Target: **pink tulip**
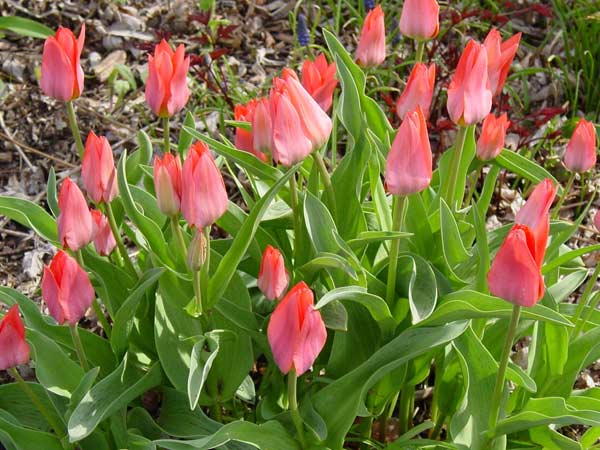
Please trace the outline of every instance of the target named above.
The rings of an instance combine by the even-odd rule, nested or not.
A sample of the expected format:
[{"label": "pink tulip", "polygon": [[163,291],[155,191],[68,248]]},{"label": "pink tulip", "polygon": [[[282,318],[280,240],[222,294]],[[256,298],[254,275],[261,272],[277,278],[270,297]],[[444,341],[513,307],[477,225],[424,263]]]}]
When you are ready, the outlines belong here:
[{"label": "pink tulip", "polygon": [[322,52],[313,62],[309,60],[305,60],[303,64],[301,82],[303,86],[306,90],[321,107],[325,112],[331,108],[334,91],[338,83],[336,76],[336,66],[334,62],[328,64],[325,56]]},{"label": "pink tulip", "polygon": [[292,288],[274,310],[269,323],[267,332],[269,341],[275,361],[282,372],[286,374],[294,368],[299,376],[310,369],[324,346],[327,338],[327,333],[320,312],[314,309],[314,298],[313,293],[304,282],[300,282]]},{"label": "pink tulip", "polygon": [[[266,161],[266,155],[263,153],[255,149],[254,144],[254,131],[238,127],[237,126],[235,137],[235,146],[239,149],[253,154],[261,160]],[[243,121],[253,123],[256,108],[259,102],[257,99],[253,99],[244,105],[242,104],[235,105],[234,110],[234,119],[237,121]]]},{"label": "pink tulip", "polygon": [[162,159],[157,156],[154,161],[153,175],[157,202],[158,206],[162,213],[169,216],[173,216],[179,213],[182,193],[181,176],[182,169],[179,157],[175,156],[170,153],[165,153]]},{"label": "pink tulip", "polygon": [[568,144],[563,160],[566,167],[571,171],[581,173],[586,172],[594,167],[596,163],[596,130],[594,124],[582,118],[578,123]]},{"label": "pink tulip", "polygon": [[185,49],[183,44],[179,45],[175,52],[164,39],[155,47],[154,56],[150,55],[148,59],[148,75],[145,92],[146,100],[149,106],[155,114],[161,117],[170,117],[180,111],[186,104],[190,96],[190,92],[187,86],[187,75],[191,58],[185,56]]},{"label": "pink tulip", "polygon": [[384,17],[384,13],[380,5],[378,5],[368,13],[365,19],[361,33],[359,43],[356,52],[356,59],[358,64],[363,67],[371,67],[379,65],[383,63],[386,57],[386,39]]},{"label": "pink tulip", "polygon": [[107,219],[99,210],[91,210],[92,217],[94,221],[94,238],[93,240],[95,248],[98,254],[102,256],[107,256],[111,254],[117,244]]},{"label": "pink tulip", "polygon": [[432,100],[434,90],[436,69],[434,63],[428,68],[424,63],[417,63],[412,70],[405,88],[402,94],[398,99],[396,109],[398,116],[402,121],[407,113],[414,110],[418,106],[420,106],[426,118],[429,117],[429,112]]},{"label": "pink tulip", "polygon": [[280,298],[288,287],[289,281],[289,275],[286,269],[283,257],[279,250],[269,245],[268,245],[263,254],[258,277],[258,286],[267,299],[272,301]]},{"label": "pink tulip", "polygon": [[488,63],[488,73],[491,91],[494,96],[501,92],[509,71],[512,62],[518,49],[522,33],[518,33],[502,43],[502,38],[497,29],[492,29],[489,33],[484,42],[487,51]]},{"label": "pink tulip", "polygon": [[42,297],[48,307],[50,313],[57,323],[62,324],[66,321],[70,325],[75,325],[83,317],[95,298],[95,293],[87,274],[78,264],[76,260],[63,251],[59,251],[54,257],[50,265],[45,267],[42,280]]},{"label": "pink tulip", "polygon": [[491,111],[492,97],[487,71],[487,52],[483,45],[470,39],[459,61],[457,68],[448,88],[447,108],[452,121],[462,126],[474,124],[484,119]]},{"label": "pink tulip", "polygon": [[199,228],[203,228],[211,225],[227,211],[228,199],[224,182],[221,174],[215,163],[210,151],[204,143],[198,141],[190,150],[184,163],[182,173],[182,190],[181,211],[188,224]]},{"label": "pink tulip", "polygon": [[507,114],[503,113],[500,117],[496,118],[491,112],[484,120],[480,137],[477,141],[476,152],[479,159],[485,161],[493,159],[500,154],[504,146],[506,134],[511,122],[507,119]]},{"label": "pink tulip", "polygon": [[394,195],[405,196],[422,191],[429,186],[432,176],[432,156],[426,123],[422,110],[418,105],[415,110],[407,114],[397,133],[387,158],[385,181],[389,192]]},{"label": "pink tulip", "polygon": [[405,0],[403,6],[399,26],[400,32],[404,35],[417,40],[428,40],[436,37],[439,31],[439,6],[436,0]]},{"label": "pink tulip", "polygon": [[600,210],[596,212],[593,219],[594,225],[599,232],[600,230]]},{"label": "pink tulip", "polygon": [[42,90],[48,96],[63,101],[70,101],[80,96],[83,90],[84,82],[84,74],[80,64],[80,59],[85,39],[85,24],[82,24],[81,30],[77,40],[72,31],[60,26],[55,35],[47,38],[44,44],[40,84]]},{"label": "pink tulip", "polygon": [[19,315],[19,307],[15,304],[8,311],[0,323],[0,371],[6,370],[17,366],[25,364],[29,361],[30,355],[30,349],[25,339],[25,329],[22,321]]},{"label": "pink tulip", "polygon": [[83,183],[88,194],[96,203],[104,202],[109,203],[118,195],[118,188],[113,155],[111,147],[105,136],[97,137],[94,132],[90,132],[87,138],[82,163],[82,177]]},{"label": "pink tulip", "polygon": [[266,156],[263,152],[271,153],[273,146],[273,123],[271,115],[271,107],[270,100],[262,97],[257,103],[252,120],[253,148],[263,156],[266,161]]},{"label": "pink tulip", "polygon": [[62,246],[73,251],[78,251],[89,243],[93,237],[93,220],[85,199],[83,194],[77,185],[67,177],[63,182],[60,189],[58,201],[60,212],[57,220],[58,230],[58,236]]}]

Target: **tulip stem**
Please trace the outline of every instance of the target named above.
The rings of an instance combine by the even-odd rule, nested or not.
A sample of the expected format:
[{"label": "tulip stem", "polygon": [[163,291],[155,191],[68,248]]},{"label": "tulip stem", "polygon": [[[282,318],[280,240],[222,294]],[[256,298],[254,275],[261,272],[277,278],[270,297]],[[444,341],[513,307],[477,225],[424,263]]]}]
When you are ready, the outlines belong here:
[{"label": "tulip stem", "polygon": [[425,41],[420,39],[417,43],[416,59],[416,63],[418,63],[422,62],[424,53],[425,45]]},{"label": "tulip stem", "polygon": [[186,255],[188,250],[186,246],[182,231],[179,225],[179,221],[176,214],[171,217],[171,223],[172,229],[177,241],[180,251],[182,255]]},{"label": "tulip stem", "polygon": [[300,228],[300,218],[298,208],[298,194],[297,183],[294,175],[292,175],[289,180],[290,188],[290,195],[292,210],[293,217],[294,235],[294,247],[293,251],[294,267],[298,267],[299,263],[298,258],[299,258],[299,254]]},{"label": "tulip stem", "polygon": [[312,154],[318,170],[323,180],[325,186],[326,192],[328,197],[332,215],[334,217],[334,221],[337,217],[336,204],[335,199],[335,195],[331,181],[331,179],[328,171],[323,160],[323,158],[319,151],[316,151]]},{"label": "tulip stem", "polygon": [[517,305],[513,305],[513,309],[511,318],[504,345],[499,363],[499,367],[496,380],[492,398],[488,428],[488,433],[494,433],[500,413],[501,401],[505,383],[505,376],[508,365],[510,353],[512,348],[514,339],[516,335],[517,328],[521,311],[521,306]]},{"label": "tulip stem", "polygon": [[67,116],[70,128],[73,135],[78,153],[81,159],[83,158],[84,150],[84,146],[82,141],[81,136],[76,117],[72,101],[66,102]]},{"label": "tulip stem", "polygon": [[291,414],[293,422],[297,431],[298,437],[301,443],[301,447],[304,449],[306,446],[304,435],[303,426],[303,422],[298,410],[297,395],[297,373],[293,367],[288,374],[288,398],[290,414]]},{"label": "tulip stem", "polygon": [[111,230],[116,241],[119,252],[127,270],[134,276],[139,277],[139,275],[136,270],[130,258],[126,248],[121,237],[118,226],[115,219],[111,204],[107,202],[105,203],[106,209],[106,213]]},{"label": "tulip stem", "polygon": [[163,117],[163,128],[164,148],[164,152],[166,153],[170,153],[170,128],[169,117],[167,117],[169,116]]},{"label": "tulip stem", "polygon": [[[202,293],[202,297],[208,300],[209,275],[210,257],[210,233],[211,227],[207,226],[202,230],[198,230],[198,232],[203,232],[204,234],[206,245],[206,254],[200,271],[201,289],[203,289]],[[210,309],[211,305],[209,303],[208,308]]]},{"label": "tulip stem", "polygon": [[580,318],[584,310],[588,303],[589,299],[600,273],[600,264],[597,264],[595,269],[585,288],[585,289],[578,303],[576,311],[572,321],[576,328],[572,332],[571,339],[575,339],[579,336],[591,314],[595,309],[600,300],[600,296],[597,296],[595,300],[590,307],[581,321]]},{"label": "tulip stem", "polygon": [[570,176],[561,196],[559,200],[552,213],[551,219],[555,220],[558,219],[560,214],[560,210],[562,207],[573,185],[575,178],[576,172],[571,172]]},{"label": "tulip stem", "polygon": [[194,270],[192,273],[193,280],[194,298],[194,304],[192,312],[191,310],[191,315],[195,317],[201,316],[203,312],[202,298],[201,281],[201,270]]},{"label": "tulip stem", "polygon": [[461,126],[458,131],[449,168],[449,173],[444,174],[444,180],[442,183],[441,191],[442,198],[444,198],[450,208],[454,211],[456,205],[455,194],[459,170],[464,146],[466,141],[467,127],[463,127]]},{"label": "tulip stem", "polygon": [[89,367],[85,353],[79,333],[77,324],[70,324],[69,327],[72,339],[80,364],[85,373],[89,371]]},{"label": "tulip stem", "polygon": [[399,430],[400,434],[406,433],[412,426],[412,422],[414,411],[414,399],[415,391],[414,386],[408,385],[404,385],[402,389],[400,394],[399,417]]},{"label": "tulip stem", "polygon": [[[397,262],[400,244],[400,238],[392,239],[389,257],[386,298],[388,306],[392,307],[394,302],[396,289]],[[392,231],[400,232],[402,229],[407,203],[407,198],[404,196],[393,196],[393,206]]]}]

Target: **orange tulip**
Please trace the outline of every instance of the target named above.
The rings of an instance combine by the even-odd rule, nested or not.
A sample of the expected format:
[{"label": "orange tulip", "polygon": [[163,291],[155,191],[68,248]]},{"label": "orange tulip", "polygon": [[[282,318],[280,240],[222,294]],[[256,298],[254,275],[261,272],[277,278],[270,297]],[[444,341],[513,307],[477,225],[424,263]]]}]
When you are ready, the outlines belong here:
[{"label": "orange tulip", "polygon": [[494,96],[501,92],[509,71],[512,62],[517,52],[522,33],[518,33],[503,42],[500,34],[497,29],[492,29],[489,33],[484,42],[487,51],[488,61],[488,72],[491,90]]},{"label": "orange tulip", "polygon": [[432,100],[434,90],[436,69],[434,63],[428,68],[424,63],[417,63],[413,68],[409,77],[406,87],[397,102],[396,110],[398,117],[402,120],[409,111],[413,111],[418,106],[420,106],[426,118],[429,117],[429,112]]},{"label": "orange tulip", "polygon": [[384,17],[384,13],[380,5],[378,5],[368,13],[364,22],[358,46],[356,50],[356,59],[358,64],[363,67],[371,67],[379,65],[384,62],[386,55],[386,39]]},{"label": "orange tulip", "polygon": [[506,112],[497,118],[491,113],[490,113],[484,120],[480,137],[477,141],[476,152],[478,158],[484,161],[490,160],[496,157],[503,150],[507,130],[510,125]]},{"label": "orange tulip", "polygon": [[309,60],[305,60],[303,64],[301,82],[303,86],[320,106],[324,111],[328,111],[332,106],[333,93],[338,83],[336,76],[336,66],[334,62],[328,64],[325,55],[321,53],[313,62]]}]

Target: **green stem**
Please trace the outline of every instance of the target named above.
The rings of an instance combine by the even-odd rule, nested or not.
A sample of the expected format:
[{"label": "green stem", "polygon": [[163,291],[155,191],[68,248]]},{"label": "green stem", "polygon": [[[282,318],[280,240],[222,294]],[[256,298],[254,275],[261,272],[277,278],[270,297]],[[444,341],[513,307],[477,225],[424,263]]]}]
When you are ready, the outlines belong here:
[{"label": "green stem", "polygon": [[76,115],[74,110],[72,101],[68,101],[66,104],[68,122],[75,141],[76,148],[81,159],[83,158],[84,150],[84,146],[81,137],[80,131],[77,122]]},{"label": "green stem", "polygon": [[201,271],[193,271],[192,275],[193,279],[193,285],[195,297],[194,300],[194,307],[192,313],[193,317],[198,317],[202,315],[203,311],[202,297],[201,282]]},{"label": "green stem", "polygon": [[289,181],[290,187],[290,195],[292,210],[293,217],[294,237],[293,260],[295,269],[298,266],[300,233],[301,226],[300,225],[300,217],[298,209],[298,190],[295,175],[292,175]]},{"label": "green stem", "polygon": [[[210,251],[211,253],[210,244],[210,231],[211,227],[207,226],[202,230],[204,234],[205,238],[206,246],[206,258],[204,262],[200,271],[200,278],[201,282],[202,296],[205,300],[205,302],[209,300],[208,295],[209,281]],[[207,307],[209,310],[212,305],[208,304]]]},{"label": "green stem", "polygon": [[579,320],[584,310],[588,303],[589,299],[600,273],[600,264],[597,265],[590,279],[589,279],[583,294],[579,301],[575,314],[572,321],[576,326],[571,335],[571,339],[576,339],[580,334],[591,315],[596,308],[598,303],[600,300],[600,296],[597,296],[590,306],[588,310],[581,321]]},{"label": "green stem", "polygon": [[437,440],[440,435],[440,433],[446,418],[446,414],[440,413],[435,423],[435,425],[430,434],[430,439],[435,440]]},{"label": "green stem", "polygon": [[79,361],[82,368],[85,372],[89,372],[89,365],[87,361],[85,353],[79,334],[77,324],[69,325],[69,327],[71,334],[72,339]]},{"label": "green stem", "polygon": [[288,374],[288,395],[289,409],[296,429],[298,434],[298,437],[301,443],[301,447],[304,449],[306,446],[304,435],[303,426],[303,422],[298,410],[297,397],[297,376],[296,372],[293,367]]},{"label": "green stem", "polygon": [[163,128],[164,148],[164,152],[166,153],[170,153],[170,130],[169,117],[167,117],[169,116],[163,117]]},{"label": "green stem", "polygon": [[179,248],[179,250],[184,257],[187,253],[187,249],[181,228],[180,228],[178,219],[176,215],[171,216],[171,225],[174,236],[175,235]]},{"label": "green stem", "polygon": [[471,203],[474,194],[476,189],[477,181],[478,180],[480,176],[482,171],[482,167],[479,167],[476,171],[472,173],[470,177],[469,188],[465,200],[464,205],[468,207]]},{"label": "green stem", "polygon": [[448,174],[444,174],[444,179],[445,181],[442,185],[442,197],[454,212],[456,209],[456,205],[455,194],[458,178],[459,169],[464,146],[466,140],[467,128],[460,126],[455,142]]},{"label": "green stem", "polygon": [[110,203],[105,203],[106,209],[106,213],[111,230],[116,241],[119,252],[127,270],[134,276],[139,277],[139,275],[136,270],[130,258],[119,231],[119,228],[116,222],[112,208]]},{"label": "green stem", "polygon": [[[386,298],[387,304],[392,308],[395,298],[395,293],[397,270],[397,260],[399,252],[400,243],[400,239],[392,239],[389,259]],[[407,198],[403,196],[393,197],[393,206],[392,231],[401,231],[402,229],[407,202]]]},{"label": "green stem", "polygon": [[414,386],[405,385],[402,389],[400,394],[399,417],[399,433],[402,434],[406,433],[412,426],[412,421],[414,410]]},{"label": "green stem", "polygon": [[[110,339],[112,329],[105,316],[102,310],[99,302],[97,298],[95,298],[92,304],[92,306],[100,323],[108,338]],[[76,259],[81,268],[84,269],[84,263],[82,254],[82,250],[78,250],[75,254]]]},{"label": "green stem", "polygon": [[554,209],[552,213],[551,218],[555,220],[559,218],[560,210],[570,191],[573,185],[575,178],[576,172],[571,172],[570,176],[566,185],[563,191],[563,193]]},{"label": "green stem", "polygon": [[424,53],[425,45],[425,41],[423,40],[419,40],[417,43],[416,59],[416,63],[422,62]]},{"label": "green stem", "polygon": [[333,218],[337,219],[336,203],[335,199],[335,195],[331,181],[329,173],[324,163],[322,156],[318,150],[312,153],[315,162],[317,166],[319,172],[323,180],[328,198]]}]

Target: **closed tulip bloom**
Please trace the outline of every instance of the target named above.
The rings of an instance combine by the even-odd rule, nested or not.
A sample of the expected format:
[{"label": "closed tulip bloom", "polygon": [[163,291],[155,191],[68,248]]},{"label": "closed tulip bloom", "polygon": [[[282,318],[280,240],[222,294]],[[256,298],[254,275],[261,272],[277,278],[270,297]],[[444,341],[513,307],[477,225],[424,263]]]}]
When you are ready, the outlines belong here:
[{"label": "closed tulip bloom", "polygon": [[118,189],[116,173],[113,155],[111,147],[106,137],[102,136],[98,137],[94,132],[90,132],[87,138],[82,163],[82,177],[83,183],[88,194],[96,203],[104,202],[109,203],[118,195]]},{"label": "closed tulip bloom", "polygon": [[328,64],[325,56],[322,52],[314,61],[305,60],[302,67],[301,82],[303,86],[324,111],[328,111],[332,104],[333,94],[338,82],[336,78],[336,66],[334,62]]},{"label": "closed tulip bloom", "polygon": [[299,376],[310,369],[324,346],[327,338],[327,333],[320,312],[314,309],[314,297],[312,292],[304,282],[300,282],[292,288],[274,310],[269,323],[267,333],[269,341],[275,361],[282,372],[286,374],[293,368]]},{"label": "closed tulip bloom", "polygon": [[518,49],[522,33],[518,33],[502,43],[502,38],[497,29],[492,29],[489,33],[484,42],[487,51],[488,63],[488,73],[491,91],[494,96],[500,93],[506,80],[510,67]]},{"label": "closed tulip bloom", "polygon": [[356,60],[359,65],[363,67],[371,67],[379,65],[384,62],[386,55],[386,40],[384,18],[384,13],[380,5],[378,5],[368,13],[365,19],[361,33],[359,43],[356,52]]},{"label": "closed tulip bloom", "polygon": [[117,244],[107,219],[99,210],[90,210],[94,223],[94,236],[93,240],[95,248],[98,254],[102,256],[107,256],[111,254]]},{"label": "closed tulip bloom", "polygon": [[266,161],[266,156],[261,152],[266,152],[271,153],[273,146],[273,123],[271,113],[271,104],[269,99],[265,98],[262,98],[257,102],[252,121],[253,148],[263,156]]},{"label": "closed tulip bloom", "polygon": [[287,288],[289,283],[289,275],[286,269],[283,257],[279,250],[269,245],[265,249],[262,258],[258,278],[258,286],[265,297],[272,301],[281,297]]},{"label": "closed tulip bloom", "polygon": [[77,251],[87,245],[93,239],[93,220],[85,199],[83,194],[77,185],[67,177],[63,182],[60,189],[58,201],[60,212],[57,220],[58,230],[58,236],[62,246],[73,251]]},{"label": "closed tulip bloom", "polygon": [[477,157],[482,160],[485,161],[493,159],[503,150],[506,134],[511,122],[507,119],[507,114],[503,113],[500,117],[496,118],[491,112],[484,120],[480,137],[477,141],[476,150]]},{"label": "closed tulip bloom", "polygon": [[145,94],[147,103],[155,114],[161,117],[170,117],[180,111],[186,104],[189,98],[190,94],[187,84],[187,75],[191,58],[185,56],[185,49],[183,44],[179,45],[174,52],[169,44],[163,39],[155,48],[154,55],[150,55],[148,61],[148,77],[146,83]]},{"label": "closed tulip bloom", "polygon": [[18,305],[14,304],[8,311],[0,323],[0,371],[9,369],[21,365],[25,364],[29,361],[30,353],[30,349],[25,339],[25,329],[22,321],[19,315],[19,310]]},{"label": "closed tulip bloom", "polygon": [[76,260],[63,251],[59,251],[54,257],[50,265],[45,267],[42,280],[42,297],[46,304],[52,317],[60,324],[66,322],[70,325],[75,325],[83,317],[95,298],[95,293],[87,274],[79,265]]},{"label": "closed tulip bloom", "polygon": [[448,92],[447,108],[452,121],[462,126],[475,124],[484,119],[491,112],[492,98],[487,70],[487,52],[483,45],[470,39],[460,59],[456,70],[449,85]]},{"label": "closed tulip bloom", "polygon": [[571,171],[581,173],[586,172],[595,166],[597,157],[596,152],[596,130],[594,124],[582,118],[578,123],[568,144],[564,158],[564,165]]},{"label": "closed tulip bloom", "polygon": [[226,188],[221,174],[215,163],[210,151],[201,141],[192,146],[184,163],[182,173],[182,192],[181,211],[188,224],[200,228],[210,226],[226,212],[228,203]]},{"label": "closed tulip bloom", "polygon": [[182,193],[181,176],[182,169],[179,157],[169,153],[165,153],[162,159],[157,156],[154,161],[153,174],[157,204],[162,213],[169,216],[173,216],[179,213]]},{"label": "closed tulip bloom", "polygon": [[[266,162],[266,156],[261,152],[256,150],[254,146],[254,134],[252,129],[248,130],[236,126],[235,141],[234,141],[236,148],[253,154],[260,159]],[[234,120],[253,123],[255,111],[260,100],[253,99],[246,104],[239,104],[234,106]]]},{"label": "closed tulip bloom", "polygon": [[84,82],[84,75],[80,63],[80,58],[85,39],[85,24],[82,24],[81,30],[77,40],[72,31],[60,26],[55,35],[47,38],[45,42],[43,52],[40,85],[42,90],[48,96],[63,101],[70,101],[80,96],[83,90]]},{"label": "closed tulip bloom", "polygon": [[413,67],[406,86],[402,94],[397,101],[396,111],[398,116],[402,121],[408,112],[415,110],[417,106],[420,106],[426,118],[429,117],[429,112],[432,100],[435,82],[435,75],[436,71],[434,63],[428,68],[424,63],[418,63]]},{"label": "closed tulip bloom", "polygon": [[390,151],[388,155],[385,174],[385,180],[388,191],[393,195],[404,196],[422,191],[429,186],[432,176],[432,156],[426,123],[422,110],[418,105],[416,110],[407,114],[394,140]]},{"label": "closed tulip bloom", "polygon": [[437,0],[405,0],[403,6],[399,26],[400,32],[404,35],[417,40],[425,40],[435,38],[439,31],[439,6]]}]

